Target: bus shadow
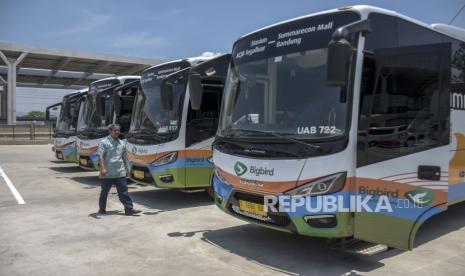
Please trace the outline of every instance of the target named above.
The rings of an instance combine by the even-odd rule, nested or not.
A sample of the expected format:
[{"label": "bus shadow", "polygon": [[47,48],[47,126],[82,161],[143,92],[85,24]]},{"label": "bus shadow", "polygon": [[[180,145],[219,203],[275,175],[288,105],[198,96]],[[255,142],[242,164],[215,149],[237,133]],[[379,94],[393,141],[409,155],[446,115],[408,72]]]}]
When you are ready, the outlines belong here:
[{"label": "bus shadow", "polygon": [[57,164],[64,164],[69,163],[69,162],[62,160],[48,160],[52,163]]},{"label": "bus shadow", "polygon": [[83,184],[92,187],[96,187],[100,186],[100,181],[97,175],[91,175],[89,176],[81,176],[69,177],[69,179],[80,184]]},{"label": "bus shadow", "polygon": [[[206,192],[202,192],[188,193],[172,189],[159,189],[149,186],[133,182],[128,179],[128,185],[129,195],[134,202],[146,208],[155,210],[157,214],[161,212],[187,208],[204,206],[209,205],[213,205],[213,201]],[[77,183],[85,185],[84,189],[95,189],[100,187],[101,183],[97,175],[92,175],[88,176],[83,176],[65,177]],[[110,194],[117,194],[116,189],[113,185]]]},{"label": "bus shadow", "polygon": [[61,174],[62,173],[73,173],[81,172],[85,171],[78,166],[76,165],[72,166],[71,164],[70,166],[56,167],[45,167],[47,168]]},{"label": "bus shadow", "polygon": [[[363,274],[384,266],[381,260],[405,253],[405,251],[394,249],[372,256],[356,256],[345,252],[330,244],[324,239],[307,237],[284,233],[249,224],[216,230],[202,231],[203,240],[217,247],[277,271],[301,275],[317,274],[340,275],[354,275]],[[417,234],[414,252],[417,247],[449,233],[465,227],[465,220],[457,219],[465,216],[465,202],[448,207],[449,210],[433,217],[422,226]],[[188,233],[170,233],[169,237],[189,237],[193,234]]]},{"label": "bus shadow", "polygon": [[336,245],[329,244],[328,240],[320,238],[313,238],[285,233],[260,227],[249,224],[217,230],[205,231],[203,234],[203,240],[230,253],[246,258],[248,260],[276,271],[283,272],[287,274],[306,275],[359,275],[376,269],[385,265],[378,260],[401,253],[401,250],[390,250],[374,256],[366,257],[360,257],[350,254],[338,249],[335,249]]},{"label": "bus shadow", "polygon": [[415,243],[415,248],[430,241],[438,238],[449,233],[460,229],[465,227],[465,220],[459,218],[465,217],[465,201],[454,205],[449,206],[447,211],[438,214],[432,217],[425,222],[420,228],[417,233]]},{"label": "bus shadow", "polygon": [[[101,185],[101,181],[98,176],[98,172],[86,171],[78,167],[78,171],[81,172],[89,172],[94,174],[92,175],[81,176],[63,177],[56,177],[59,178],[65,178],[77,183],[86,185],[87,186],[83,188],[85,189],[92,189]],[[129,191],[134,190],[136,190],[142,187],[145,187],[146,185],[139,184],[132,181],[128,179],[127,182]]]},{"label": "bus shadow", "polygon": [[172,211],[180,209],[204,206],[213,205],[213,201],[206,192],[186,193],[178,190],[164,189],[149,189],[151,190],[135,191],[130,191],[130,195],[133,201],[138,204],[150,209],[154,209],[164,211]]}]

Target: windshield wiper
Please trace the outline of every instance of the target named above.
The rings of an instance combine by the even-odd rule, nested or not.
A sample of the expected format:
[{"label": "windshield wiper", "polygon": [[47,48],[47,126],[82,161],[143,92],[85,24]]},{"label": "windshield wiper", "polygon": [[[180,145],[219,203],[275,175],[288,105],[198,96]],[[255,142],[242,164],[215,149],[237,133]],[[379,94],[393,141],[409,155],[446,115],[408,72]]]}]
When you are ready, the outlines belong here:
[{"label": "windshield wiper", "polygon": [[141,131],[139,132],[131,132],[126,135],[127,138],[129,138],[133,137],[137,139],[137,138],[141,138],[146,139],[155,140],[159,142],[162,142],[168,139],[168,137],[158,134],[158,131],[154,129],[143,129],[138,131]]},{"label": "windshield wiper", "polygon": [[[314,150],[319,150],[321,147],[317,145],[309,143],[293,138],[289,137],[290,136],[280,134],[275,132],[269,131],[252,130],[248,129],[234,129],[235,133],[237,131],[243,133],[252,133],[266,135],[270,135],[274,137],[294,142],[294,143],[303,145]],[[226,137],[234,137],[235,135],[228,134]]]}]

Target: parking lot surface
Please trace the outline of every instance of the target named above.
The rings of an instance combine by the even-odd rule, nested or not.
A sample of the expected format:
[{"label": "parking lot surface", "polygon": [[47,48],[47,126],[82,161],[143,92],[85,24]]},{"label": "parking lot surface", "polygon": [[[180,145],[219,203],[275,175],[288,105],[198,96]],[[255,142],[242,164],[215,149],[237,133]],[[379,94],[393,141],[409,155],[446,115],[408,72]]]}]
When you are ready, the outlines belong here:
[{"label": "parking lot surface", "polygon": [[192,275],[365,275],[409,274],[428,275],[465,275],[465,204],[458,205],[428,221],[418,234],[415,249],[411,252],[392,250],[370,257],[357,257],[333,248],[323,239],[301,237],[257,227],[231,217],[216,208],[206,193],[185,193],[178,191],[157,189],[153,187],[130,184],[130,194],[137,208],[143,211],[140,216],[124,216],[123,208],[118,200],[115,188],[111,191],[107,209],[109,214],[104,216],[97,215],[100,186],[96,172],[83,171],[74,165],[55,160],[50,145],[29,146],[0,146],[0,166],[26,203],[19,205],[4,178],[0,177],[0,275],[159,275],[163,274]]}]

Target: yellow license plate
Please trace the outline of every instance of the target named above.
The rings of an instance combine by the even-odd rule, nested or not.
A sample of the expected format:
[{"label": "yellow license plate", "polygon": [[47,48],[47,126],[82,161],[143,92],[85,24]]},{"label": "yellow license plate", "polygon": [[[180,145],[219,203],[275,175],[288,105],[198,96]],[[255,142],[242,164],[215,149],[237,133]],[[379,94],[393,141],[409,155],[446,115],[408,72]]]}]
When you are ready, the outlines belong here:
[{"label": "yellow license plate", "polygon": [[87,159],[83,158],[82,159],[81,157],[80,162],[82,165],[87,165]]},{"label": "yellow license plate", "polygon": [[240,200],[239,201],[239,209],[242,211],[257,215],[264,217],[267,217],[267,213],[264,209],[264,205],[246,201]]},{"label": "yellow license plate", "polygon": [[145,171],[135,170],[133,172],[134,177],[138,179],[144,179],[144,172]]}]

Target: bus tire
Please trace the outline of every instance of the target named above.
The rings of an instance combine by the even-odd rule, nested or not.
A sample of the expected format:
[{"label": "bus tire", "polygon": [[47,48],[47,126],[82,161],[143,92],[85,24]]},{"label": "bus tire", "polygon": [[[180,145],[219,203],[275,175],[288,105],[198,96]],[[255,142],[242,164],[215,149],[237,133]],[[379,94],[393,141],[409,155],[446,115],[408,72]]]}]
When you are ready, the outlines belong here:
[{"label": "bus tire", "polygon": [[213,186],[211,186],[205,189],[205,190],[209,197],[213,199],[214,199],[214,190]]}]

